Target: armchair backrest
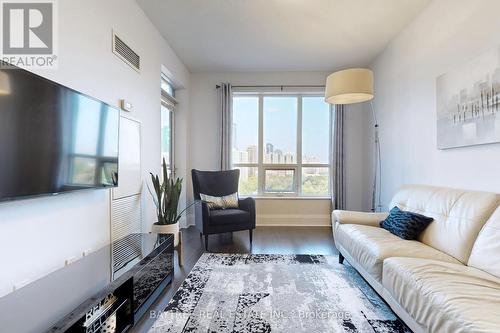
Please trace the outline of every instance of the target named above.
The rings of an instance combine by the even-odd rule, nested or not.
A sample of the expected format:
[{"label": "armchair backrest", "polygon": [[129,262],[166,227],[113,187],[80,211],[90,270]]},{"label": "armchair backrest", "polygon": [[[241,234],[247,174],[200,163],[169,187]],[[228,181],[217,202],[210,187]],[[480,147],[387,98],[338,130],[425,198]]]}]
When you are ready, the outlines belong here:
[{"label": "armchair backrest", "polygon": [[238,187],[240,171],[239,169],[223,171],[202,171],[193,169],[191,172],[192,173],[193,193],[195,199],[200,199],[200,193],[220,197],[238,192]]}]

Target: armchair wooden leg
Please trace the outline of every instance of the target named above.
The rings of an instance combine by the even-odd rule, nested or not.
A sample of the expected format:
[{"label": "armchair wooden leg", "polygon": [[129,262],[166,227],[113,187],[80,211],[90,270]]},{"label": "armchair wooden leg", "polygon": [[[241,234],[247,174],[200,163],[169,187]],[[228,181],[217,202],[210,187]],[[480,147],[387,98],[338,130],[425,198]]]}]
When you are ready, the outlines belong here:
[{"label": "armchair wooden leg", "polygon": [[252,245],[252,241],[253,231],[251,228],[249,231],[249,235],[250,245]]},{"label": "armchair wooden leg", "polygon": [[205,234],[205,250],[208,251],[208,234]]},{"label": "armchair wooden leg", "polygon": [[343,264],[344,260],[345,259],[343,255],[339,252],[339,263],[342,264]]}]

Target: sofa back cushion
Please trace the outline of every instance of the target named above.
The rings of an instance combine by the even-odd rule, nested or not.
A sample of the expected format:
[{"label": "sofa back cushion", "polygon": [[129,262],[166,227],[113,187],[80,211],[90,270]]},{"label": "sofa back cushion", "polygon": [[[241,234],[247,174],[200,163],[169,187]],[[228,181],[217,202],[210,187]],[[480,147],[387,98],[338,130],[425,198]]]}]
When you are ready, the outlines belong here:
[{"label": "sofa back cushion", "polygon": [[499,206],[490,218],[482,228],[472,249],[468,264],[469,266],[477,268],[500,278],[500,267],[499,263],[500,253],[500,208]]},{"label": "sofa back cushion", "polygon": [[498,205],[500,196],[494,193],[470,191],[422,185],[408,185],[403,187],[397,192],[392,200],[390,207],[396,206],[401,209],[431,217],[435,220],[417,237],[419,241],[454,257],[466,265],[473,245],[481,229]]}]

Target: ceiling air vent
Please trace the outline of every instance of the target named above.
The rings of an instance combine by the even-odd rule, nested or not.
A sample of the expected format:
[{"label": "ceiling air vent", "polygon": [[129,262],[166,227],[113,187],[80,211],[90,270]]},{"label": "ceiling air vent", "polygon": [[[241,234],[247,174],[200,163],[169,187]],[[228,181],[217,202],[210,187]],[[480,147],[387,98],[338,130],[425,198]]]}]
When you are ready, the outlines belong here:
[{"label": "ceiling air vent", "polygon": [[140,56],[135,52],[120,38],[113,32],[113,53],[122,60],[134,69],[140,73]]}]

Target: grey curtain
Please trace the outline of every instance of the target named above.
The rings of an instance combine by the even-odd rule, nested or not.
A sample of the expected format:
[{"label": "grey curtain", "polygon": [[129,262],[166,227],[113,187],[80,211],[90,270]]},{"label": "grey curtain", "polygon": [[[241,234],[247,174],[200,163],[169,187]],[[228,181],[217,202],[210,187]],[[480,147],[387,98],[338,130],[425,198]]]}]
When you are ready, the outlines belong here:
[{"label": "grey curtain", "polygon": [[232,136],[232,86],[228,83],[221,83],[219,88],[220,100],[221,119],[220,148],[220,170],[229,170],[231,167]]},{"label": "grey curtain", "polygon": [[346,194],[345,177],[344,154],[344,105],[331,105],[331,120],[332,132],[330,145],[331,153],[330,151],[332,169],[331,167],[331,184],[332,206],[332,210],[337,209],[341,210],[346,209]]}]

